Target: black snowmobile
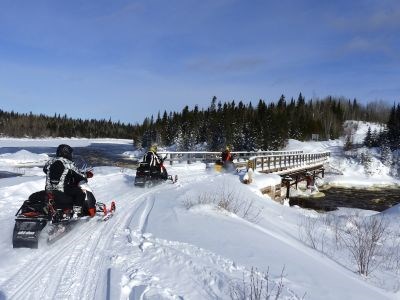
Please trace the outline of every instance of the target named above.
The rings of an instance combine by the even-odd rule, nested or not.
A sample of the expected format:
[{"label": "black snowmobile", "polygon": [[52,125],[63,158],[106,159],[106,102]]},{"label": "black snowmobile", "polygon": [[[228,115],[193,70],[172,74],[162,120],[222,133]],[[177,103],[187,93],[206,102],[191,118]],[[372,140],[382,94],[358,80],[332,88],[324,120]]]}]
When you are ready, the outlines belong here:
[{"label": "black snowmobile", "polygon": [[[115,202],[112,202],[109,210],[104,203],[97,202],[92,192],[86,182],[77,183],[85,193],[85,203],[81,212],[76,211],[72,205],[73,201],[71,197],[59,191],[41,191],[31,194],[28,199],[24,201],[22,205],[19,209],[16,214],[15,224],[13,232],[13,248],[27,247],[28,248],[38,248],[39,237],[43,229],[49,224],[48,232],[47,243],[53,243],[61,237],[80,221],[84,219],[88,219],[90,207],[95,208],[97,214],[101,214],[104,220],[108,220],[112,215],[115,210]],[[88,178],[92,177],[94,173],[88,172]]]},{"label": "black snowmobile", "polygon": [[170,180],[174,184],[177,180],[177,175],[173,176],[167,174],[166,168],[162,165],[165,157],[161,160],[161,163],[159,167],[151,167],[149,163],[145,162],[140,162],[139,166],[136,171],[135,182],[134,181],[135,186],[144,187],[148,187]]}]

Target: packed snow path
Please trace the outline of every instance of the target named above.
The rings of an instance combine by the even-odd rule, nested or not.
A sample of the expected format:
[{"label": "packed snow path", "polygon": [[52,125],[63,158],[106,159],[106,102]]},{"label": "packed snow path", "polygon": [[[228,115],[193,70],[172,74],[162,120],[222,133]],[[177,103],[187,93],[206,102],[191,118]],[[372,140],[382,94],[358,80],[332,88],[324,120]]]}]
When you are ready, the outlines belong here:
[{"label": "packed snow path", "polygon": [[[300,299],[306,292],[306,299],[395,299],[394,295],[387,293],[364,282],[355,274],[305,246],[297,240],[295,228],[298,213],[295,209],[282,206],[262,197],[244,185],[238,184],[238,176],[230,174],[218,174],[205,170],[203,164],[170,168],[179,175],[180,181],[176,184],[163,184],[150,189],[134,188],[133,183],[134,173],[117,168],[96,168],[91,185],[98,201],[108,202],[115,199],[117,206],[116,214],[107,223],[94,219],[79,225],[64,237],[50,246],[42,240],[37,250],[25,249],[11,249],[11,235],[15,212],[27,196],[43,186],[44,177],[33,176],[22,182],[10,180],[8,185],[0,185],[0,223],[3,233],[0,238],[1,253],[0,268],[0,298],[13,299],[230,299],[229,293],[232,282],[240,282],[244,276],[248,276],[252,265],[264,271],[270,266],[271,281],[279,282],[281,269],[285,266],[283,295],[287,299]],[[257,225],[229,213],[218,211],[206,205],[185,209],[181,203],[186,199],[194,199],[204,193],[215,194],[229,186],[243,198],[255,199],[257,205],[263,206],[262,217]]]},{"label": "packed snow path", "polygon": [[[52,245],[48,246],[45,241],[40,241],[39,250],[13,249],[20,257],[19,266],[10,272],[14,273],[2,286],[8,297],[16,299],[30,298],[35,299],[94,299],[99,286],[103,286],[102,279],[107,272],[109,257],[106,252],[115,232],[121,227],[125,227],[126,219],[130,217],[130,212],[134,205],[150,191],[145,192],[135,189],[129,191],[111,192],[113,199],[107,199],[101,196],[105,191],[98,193],[98,199],[107,200],[117,199],[119,206],[118,217],[113,218],[106,222],[102,222],[101,219],[93,219],[84,224],[79,224],[64,237]],[[103,176],[102,181],[112,182],[114,177],[121,177],[118,173],[115,175]]]}]

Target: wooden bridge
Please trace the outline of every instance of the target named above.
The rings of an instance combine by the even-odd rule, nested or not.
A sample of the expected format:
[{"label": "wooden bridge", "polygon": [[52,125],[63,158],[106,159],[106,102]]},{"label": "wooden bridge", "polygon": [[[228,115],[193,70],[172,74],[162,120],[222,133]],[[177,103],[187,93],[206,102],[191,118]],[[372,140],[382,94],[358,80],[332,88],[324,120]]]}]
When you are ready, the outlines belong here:
[{"label": "wooden bridge", "polygon": [[[277,185],[273,186],[262,187],[260,191],[264,194],[268,194],[274,199],[278,198],[281,199],[281,186],[286,187],[286,198],[289,198],[289,190],[292,185],[298,186],[298,182],[307,181],[307,185],[311,182],[315,182],[315,178],[320,174],[324,177],[324,165],[328,162],[331,152],[305,153],[302,151],[265,151],[263,152],[231,152],[234,157],[234,164],[239,168],[251,168],[259,172],[269,174],[276,174],[281,176],[281,183]],[[187,162],[188,164],[199,161],[208,164],[214,163],[221,158],[221,152],[158,152],[161,156],[166,157],[164,161],[169,161],[171,164],[179,162]]]},{"label": "wooden bridge", "polygon": [[259,156],[251,157],[249,160],[253,169],[263,173],[272,173],[282,175],[286,175],[301,172],[303,169],[308,171],[317,169],[322,168],[325,163],[327,163],[330,156],[330,152],[320,152],[318,153],[299,153],[293,154],[289,153],[285,153],[273,155]]},{"label": "wooden bridge", "polygon": [[[249,166],[258,171],[264,173],[272,173],[282,175],[286,175],[303,170],[310,170],[322,167],[328,160],[330,156],[330,152],[309,153],[305,153],[302,151],[265,151],[261,152],[231,152],[235,159],[235,166],[240,167]],[[167,161],[171,164],[180,162],[186,162],[189,164],[194,162],[215,163],[221,156],[221,152],[205,152],[193,151],[191,152],[158,152],[161,156],[166,157],[165,161]]]}]

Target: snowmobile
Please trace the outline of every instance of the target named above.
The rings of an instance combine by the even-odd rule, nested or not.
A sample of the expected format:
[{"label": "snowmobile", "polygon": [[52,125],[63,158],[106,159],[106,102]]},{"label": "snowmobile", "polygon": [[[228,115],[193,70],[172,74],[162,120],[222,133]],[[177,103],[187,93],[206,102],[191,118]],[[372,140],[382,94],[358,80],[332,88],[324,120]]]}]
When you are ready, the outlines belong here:
[{"label": "snowmobile", "polygon": [[236,170],[236,168],[233,162],[231,161],[224,161],[224,162],[220,159],[219,159],[215,162],[214,169],[215,171],[220,172],[232,172]]},{"label": "snowmobile", "polygon": [[[65,233],[69,231],[78,223],[83,220],[89,220],[88,211],[89,207],[95,207],[96,211],[96,215],[101,215],[103,220],[108,220],[113,214],[116,208],[115,201],[111,202],[110,209],[103,203],[97,202],[89,186],[86,182],[82,181],[77,184],[85,194],[85,204],[80,213],[72,204],[72,198],[60,191],[40,191],[32,194],[23,203],[16,213],[15,224],[13,232],[13,248],[19,248],[23,247],[30,248],[38,248],[39,238],[44,228],[48,225],[47,235],[47,243],[50,244],[62,237]],[[91,170],[86,170],[87,178],[91,178],[93,174]]]},{"label": "snowmobile", "polygon": [[137,168],[134,185],[141,187],[148,187],[170,180],[173,184],[178,180],[177,175],[173,176],[169,175],[168,174],[165,167],[163,166],[163,162],[166,157],[164,157],[161,161],[160,167],[152,167],[146,162],[140,162],[139,167]]}]

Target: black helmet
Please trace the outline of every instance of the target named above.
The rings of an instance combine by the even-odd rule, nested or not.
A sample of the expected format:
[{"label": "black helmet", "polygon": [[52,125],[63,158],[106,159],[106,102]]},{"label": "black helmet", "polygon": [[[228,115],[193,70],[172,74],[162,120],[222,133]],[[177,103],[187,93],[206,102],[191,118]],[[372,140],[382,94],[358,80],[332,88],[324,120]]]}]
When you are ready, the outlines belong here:
[{"label": "black helmet", "polygon": [[73,150],[70,146],[65,144],[60,144],[62,145],[59,145],[56,152],[56,156],[59,157],[63,157],[67,159],[72,160],[72,154]]}]

